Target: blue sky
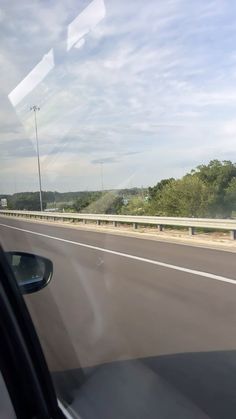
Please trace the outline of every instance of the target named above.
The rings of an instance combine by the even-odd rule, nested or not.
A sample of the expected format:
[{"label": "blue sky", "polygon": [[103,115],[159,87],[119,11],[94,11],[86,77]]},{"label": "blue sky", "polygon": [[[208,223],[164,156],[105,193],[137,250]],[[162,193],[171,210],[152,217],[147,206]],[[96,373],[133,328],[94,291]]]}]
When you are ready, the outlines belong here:
[{"label": "blue sky", "polygon": [[29,109],[34,104],[39,105],[38,121],[43,184],[43,189],[70,190],[99,189],[101,185],[99,162],[103,162],[104,186],[110,188],[153,185],[163,177],[178,177],[197,165],[215,158],[236,161],[236,3],[232,0],[161,0],[136,1],[128,0],[58,1],[43,1],[3,2],[0,12],[1,40],[0,62],[3,73],[1,78],[0,153],[1,172],[0,189],[2,193],[38,189],[33,116]]}]

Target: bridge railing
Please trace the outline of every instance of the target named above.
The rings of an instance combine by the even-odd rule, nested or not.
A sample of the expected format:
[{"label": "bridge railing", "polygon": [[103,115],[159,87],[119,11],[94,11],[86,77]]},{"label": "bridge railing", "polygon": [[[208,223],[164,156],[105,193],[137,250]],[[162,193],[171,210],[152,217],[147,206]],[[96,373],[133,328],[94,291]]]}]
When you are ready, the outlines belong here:
[{"label": "bridge railing", "polygon": [[163,230],[165,226],[185,227],[189,229],[189,234],[194,236],[197,228],[211,229],[216,231],[220,230],[229,231],[232,240],[236,240],[236,220],[228,219],[191,218],[173,217],[143,216],[117,215],[103,214],[92,214],[57,212],[52,212],[22,211],[0,210],[0,215],[38,219],[56,221],[56,220],[67,221],[80,221],[84,223],[91,221],[96,222],[99,226],[102,222],[106,222],[112,223],[115,228],[120,224],[132,224],[134,229],[136,229],[140,226],[148,225],[157,227],[159,231]]}]

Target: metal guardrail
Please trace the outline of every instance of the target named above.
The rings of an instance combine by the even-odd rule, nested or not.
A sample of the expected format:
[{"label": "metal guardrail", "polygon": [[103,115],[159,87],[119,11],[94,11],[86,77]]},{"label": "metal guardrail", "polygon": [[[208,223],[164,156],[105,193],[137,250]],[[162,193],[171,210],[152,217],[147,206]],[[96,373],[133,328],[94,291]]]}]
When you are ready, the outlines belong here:
[{"label": "metal guardrail", "polygon": [[111,222],[116,227],[120,224],[133,224],[133,228],[137,229],[139,225],[156,225],[159,231],[163,230],[164,226],[172,226],[185,227],[189,229],[189,234],[194,236],[196,228],[205,228],[215,230],[225,230],[230,232],[230,236],[232,240],[236,240],[236,220],[226,219],[217,219],[195,218],[166,217],[146,216],[115,215],[101,214],[66,213],[51,212],[20,211],[0,210],[0,215],[19,217],[34,218],[50,220],[54,221],[58,220],[67,221],[81,221],[85,224],[88,221],[95,221],[99,225],[103,222]]}]

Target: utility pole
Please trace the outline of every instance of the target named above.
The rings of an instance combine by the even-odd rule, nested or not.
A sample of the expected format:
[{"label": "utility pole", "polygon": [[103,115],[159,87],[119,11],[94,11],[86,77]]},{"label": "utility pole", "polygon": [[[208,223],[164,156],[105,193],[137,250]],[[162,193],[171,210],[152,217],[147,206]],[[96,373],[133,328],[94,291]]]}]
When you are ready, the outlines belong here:
[{"label": "utility pole", "polygon": [[40,211],[43,211],[42,194],[41,174],[40,160],[39,149],[38,135],[37,120],[37,115],[36,117],[37,112],[41,109],[37,106],[35,105],[31,107],[30,110],[34,112],[35,130],[36,145],[37,151],[37,157],[38,169],[39,187],[40,206]]}]

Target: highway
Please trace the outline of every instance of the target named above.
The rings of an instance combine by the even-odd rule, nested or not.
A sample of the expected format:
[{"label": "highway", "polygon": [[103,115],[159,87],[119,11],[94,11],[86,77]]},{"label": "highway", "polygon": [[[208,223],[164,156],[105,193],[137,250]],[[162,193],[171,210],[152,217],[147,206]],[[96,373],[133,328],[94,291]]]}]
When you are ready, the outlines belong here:
[{"label": "highway", "polygon": [[[63,226],[11,219],[1,216],[0,221],[0,240],[5,250],[15,250],[30,251],[50,258],[54,265],[53,281],[43,290],[25,298],[38,332],[58,393],[86,418],[98,417],[105,418],[197,418],[232,419],[236,417],[236,253],[143,239],[127,237]],[[98,395],[93,407],[97,413],[88,408],[88,399],[93,391]]]}]

